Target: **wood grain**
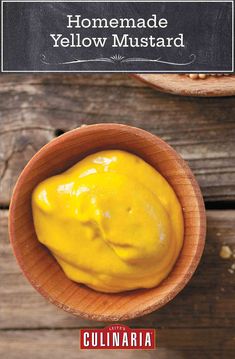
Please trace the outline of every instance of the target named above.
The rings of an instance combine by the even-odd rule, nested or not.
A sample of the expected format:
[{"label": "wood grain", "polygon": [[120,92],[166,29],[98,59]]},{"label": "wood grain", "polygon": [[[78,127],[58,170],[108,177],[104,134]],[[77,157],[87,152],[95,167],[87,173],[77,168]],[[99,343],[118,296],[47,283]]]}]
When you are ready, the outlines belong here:
[{"label": "wood grain", "polygon": [[39,148],[55,137],[54,133],[56,129],[70,130],[83,124],[90,124],[98,122],[118,122],[140,127],[160,136],[174,147],[189,163],[201,187],[204,197],[208,201],[230,201],[235,200],[235,140],[235,97],[214,99],[206,98],[179,97],[165,94],[155,91],[139,82],[124,75],[0,75],[0,82],[0,181],[0,206],[8,206],[13,187],[19,174],[28,161]]},{"label": "wood grain", "polygon": [[[138,126],[157,134],[167,141],[188,161],[200,184],[206,201],[235,201],[235,159],[234,155],[235,145],[235,98],[207,98],[179,97],[158,92],[135,80],[123,75],[1,75],[0,81],[0,206],[8,207],[13,186],[19,174],[27,162],[40,147],[55,137],[55,129],[70,130],[85,123],[90,124],[97,122],[118,122]],[[156,354],[158,359],[186,359],[190,358],[229,359],[235,357],[234,329],[235,325],[235,275],[228,272],[235,259],[223,260],[219,257],[220,246],[225,243],[235,250],[235,210],[227,211],[207,211],[208,231],[205,251],[200,265],[188,286],[170,303],[162,309],[135,320],[126,322],[129,326],[162,328],[159,338],[161,344]],[[0,218],[0,357],[4,359],[18,359],[27,358],[44,359],[49,356],[56,358],[94,358],[94,352],[88,353],[77,352],[78,332],[75,328],[87,326],[97,326],[96,322],[75,317],[51,305],[34,290],[21,273],[10,248],[7,231],[7,211],[1,210]],[[150,358],[150,352],[132,352],[138,358]],[[123,357],[131,354],[131,352],[112,352],[112,356]],[[102,357],[111,356],[109,352],[95,352]]]},{"label": "wood grain", "polygon": [[139,74],[133,76],[142,81],[156,89],[165,92],[185,96],[211,97],[230,96],[235,96],[235,76],[209,77],[203,80],[201,79],[193,80],[184,74],[183,75],[173,74],[168,75],[166,74]]},{"label": "wood grain", "polygon": [[[207,211],[208,230],[205,251],[198,269],[187,287],[170,303],[160,310],[136,320],[128,321],[128,324],[147,327],[187,328],[218,328],[222,327],[235,328],[235,308],[234,304],[235,290],[235,274],[231,275],[228,271],[235,259],[227,260],[220,259],[219,253],[222,244],[228,244],[235,252],[235,210],[227,211]],[[35,291],[23,276],[13,256],[8,237],[7,223],[8,211],[0,211],[0,218],[0,329],[25,328],[53,328],[95,326],[102,324],[75,317],[70,315],[50,304]]]},{"label": "wood grain", "polygon": [[233,359],[235,355],[235,350],[234,333],[232,329],[213,329],[209,328],[205,329],[169,329],[159,328],[157,331],[157,341],[158,347],[156,351],[121,351],[97,350],[99,351],[83,350],[79,350],[79,330],[74,329],[66,330],[58,330],[8,331],[0,333],[0,357],[3,359],[20,359],[25,358],[44,359],[51,355],[55,359],[62,359],[66,358],[73,359],[78,359],[94,358],[103,359],[110,358],[119,359],[123,358],[128,359],[152,359],[157,357],[159,359],[186,359],[190,358],[195,359],[199,357],[203,359]]},{"label": "wood grain", "polygon": [[[194,358],[211,359],[233,359],[235,354],[234,330],[235,322],[235,309],[234,305],[235,285],[234,276],[229,273],[228,269],[234,261],[222,260],[219,256],[220,245],[224,243],[229,244],[231,248],[235,250],[235,211],[207,211],[208,231],[205,254],[202,261],[193,279],[184,291],[163,309],[137,320],[128,321],[127,325],[141,327],[154,327],[158,329],[158,347],[157,352],[112,352],[113,358],[150,358],[167,359],[171,358],[178,359]],[[1,328],[8,328],[7,331],[0,330],[0,357],[4,359],[18,359],[27,358],[44,359],[53,354],[53,358],[94,358],[94,353],[90,351],[82,352],[78,350],[79,336],[79,331],[73,328],[97,326],[97,323],[82,320],[65,313],[46,302],[32,288],[23,277],[11,253],[7,231],[7,211],[2,211],[0,219],[0,251],[1,255],[0,280],[0,298]],[[98,359],[110,357],[110,352],[97,351],[95,355]],[[24,328],[24,330],[13,330],[9,328]],[[62,330],[52,329],[58,327]],[[37,328],[42,330],[31,330]]]}]

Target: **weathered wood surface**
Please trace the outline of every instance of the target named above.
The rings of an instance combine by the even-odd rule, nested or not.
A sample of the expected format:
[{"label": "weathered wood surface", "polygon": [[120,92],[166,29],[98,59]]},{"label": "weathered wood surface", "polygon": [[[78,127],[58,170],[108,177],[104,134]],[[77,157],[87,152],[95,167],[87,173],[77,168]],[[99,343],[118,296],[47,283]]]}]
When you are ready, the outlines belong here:
[{"label": "weathered wood surface", "polygon": [[[188,161],[201,186],[205,199],[213,203],[220,200],[233,202],[235,197],[235,98],[202,99],[178,97],[157,92],[145,85],[123,75],[0,75],[0,207],[8,207],[13,186],[21,170],[36,151],[55,136],[58,128],[66,131],[81,125],[99,122],[119,122],[141,127],[159,135],[170,143]],[[128,322],[130,326],[159,328],[159,348],[157,352],[81,352],[78,348],[78,328],[86,326],[102,326],[102,323],[91,322],[74,317],[46,302],[28,283],[21,273],[11,251],[7,231],[7,210],[0,210],[0,359],[20,359],[25,358],[44,359],[50,356],[54,359],[67,358],[105,358],[111,355],[117,358],[133,358],[184,359],[193,358],[229,359],[235,357],[235,275],[228,272],[235,259],[226,260],[220,259],[219,252],[222,244],[228,244],[235,251],[235,207],[234,210],[207,211],[208,223],[208,231],[205,251],[200,265],[189,285],[167,306],[156,312],[136,320]]]},{"label": "weathered wood surface", "polygon": [[[170,303],[160,310],[144,317],[126,323],[131,326],[159,328],[159,345],[158,358],[196,358],[199,354],[201,358],[233,358],[235,353],[235,275],[228,272],[235,259],[227,260],[220,259],[219,252],[222,244],[227,244],[235,251],[235,210],[228,211],[207,211],[208,223],[208,231],[205,251],[199,268],[188,286]],[[77,357],[78,337],[78,331],[73,329],[85,326],[102,326],[102,323],[91,322],[80,319],[66,313],[49,304],[33,289],[20,272],[13,256],[8,239],[7,228],[7,211],[1,211],[0,230],[0,251],[1,255],[0,272],[0,357],[6,359],[18,359],[26,357],[45,358],[54,348],[55,354],[52,358],[63,358],[65,355],[71,359],[76,357],[83,358],[89,357],[88,353],[82,352]],[[150,352],[146,358],[154,356]],[[103,355],[99,351],[100,359]]]},{"label": "weathered wood surface", "polygon": [[26,358],[43,359],[50,357],[54,359],[62,359],[66,358],[73,359],[89,359],[94,358],[103,359],[107,359],[111,357],[114,359],[193,359],[234,359],[235,354],[234,345],[234,332],[230,329],[195,329],[191,328],[187,329],[165,329],[163,328],[158,331],[158,349],[153,351],[117,351],[101,350],[95,351],[79,349],[79,331],[75,329],[65,330],[59,330],[9,331],[1,333],[0,342],[0,357],[3,359],[22,359]]},{"label": "weathered wood surface", "polygon": [[160,93],[124,75],[71,75],[0,75],[0,204],[5,207],[9,204],[12,188],[20,172],[27,162],[38,149],[54,137],[56,129],[62,129],[66,131],[84,124],[89,124],[99,122],[118,122],[138,126],[157,134],[167,141],[188,161],[198,180],[207,201],[222,200],[230,201],[235,199],[235,97],[225,98],[211,98],[205,99],[199,98],[181,97]]}]

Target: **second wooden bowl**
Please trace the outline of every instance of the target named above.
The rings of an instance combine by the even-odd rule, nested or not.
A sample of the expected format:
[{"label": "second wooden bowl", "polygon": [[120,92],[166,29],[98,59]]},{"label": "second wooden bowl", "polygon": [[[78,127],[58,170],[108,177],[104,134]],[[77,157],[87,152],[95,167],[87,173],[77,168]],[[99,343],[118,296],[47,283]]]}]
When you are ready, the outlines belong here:
[{"label": "second wooden bowl", "polygon": [[[197,267],[204,247],[205,231],[206,226],[204,205],[200,190],[194,177],[188,166],[183,160],[172,148],[159,138],[143,130],[119,124],[99,124],[85,127],[71,131],[55,139],[41,149],[31,160],[23,171],[15,187],[11,203],[9,221],[10,239],[17,259],[25,275],[34,287],[38,291],[51,302],[71,313],[87,318],[102,321],[119,321],[141,316],[162,307],[179,293],[189,280]],[[74,282],[67,278],[62,270],[48,250],[37,240],[33,223],[31,207],[31,193],[38,183],[47,178],[65,170],[87,155],[103,149],[119,149],[131,152],[143,158],[163,175],[174,189],[179,199],[183,210],[185,234],[183,247],[175,266],[169,276],[157,287],[150,289],[144,289],[114,294],[106,294],[95,291],[85,286]]]},{"label": "second wooden bowl", "polygon": [[204,80],[200,79],[193,80],[185,74],[135,74],[134,77],[139,80],[160,91],[177,95],[185,96],[208,97],[214,97],[235,96],[235,76],[226,76],[216,77],[210,76]]}]

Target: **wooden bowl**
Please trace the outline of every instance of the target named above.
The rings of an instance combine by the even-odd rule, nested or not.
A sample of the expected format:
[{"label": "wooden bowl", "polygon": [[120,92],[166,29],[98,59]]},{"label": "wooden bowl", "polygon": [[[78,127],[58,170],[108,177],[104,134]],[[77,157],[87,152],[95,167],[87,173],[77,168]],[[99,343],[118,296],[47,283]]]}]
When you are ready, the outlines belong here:
[{"label": "wooden bowl", "polygon": [[[141,129],[118,124],[98,124],[84,127],[68,132],[45,145],[30,161],[21,174],[15,187],[11,203],[9,220],[10,238],[16,257],[22,270],[35,289],[50,301],[65,310],[79,316],[100,321],[119,321],[137,317],[153,311],[163,306],[178,294],[187,283],[198,265],[204,246],[206,224],[204,204],[200,190],[196,181],[188,166],[180,156],[167,144],[159,138]],[[37,240],[32,219],[31,200],[32,191],[38,183],[47,178],[65,170],[87,155],[104,149],[119,149],[131,152],[141,157],[158,170],[167,180],[174,189],[179,199],[183,209],[185,233],[183,248],[175,266],[169,276],[158,286],[154,288],[137,290],[115,294],[106,294],[95,291],[85,286],[74,282],[67,278],[62,270],[48,250]]]},{"label": "wooden bowl", "polygon": [[194,80],[185,75],[173,74],[137,74],[133,76],[137,79],[162,92],[185,96],[211,97],[235,96],[235,76],[229,76],[213,77],[211,76],[205,79],[198,79]]}]

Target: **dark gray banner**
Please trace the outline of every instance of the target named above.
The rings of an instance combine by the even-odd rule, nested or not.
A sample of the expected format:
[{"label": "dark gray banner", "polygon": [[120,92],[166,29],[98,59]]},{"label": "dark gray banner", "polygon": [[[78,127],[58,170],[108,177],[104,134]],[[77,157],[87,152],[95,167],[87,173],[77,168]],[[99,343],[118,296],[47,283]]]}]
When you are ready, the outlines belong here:
[{"label": "dark gray banner", "polygon": [[101,72],[208,72],[233,72],[233,1],[227,1],[194,1],[190,1],[114,2],[14,2],[2,1],[2,26],[1,37],[2,48],[1,71],[6,72],[10,71],[17,72],[27,71],[42,72],[48,71]]}]

